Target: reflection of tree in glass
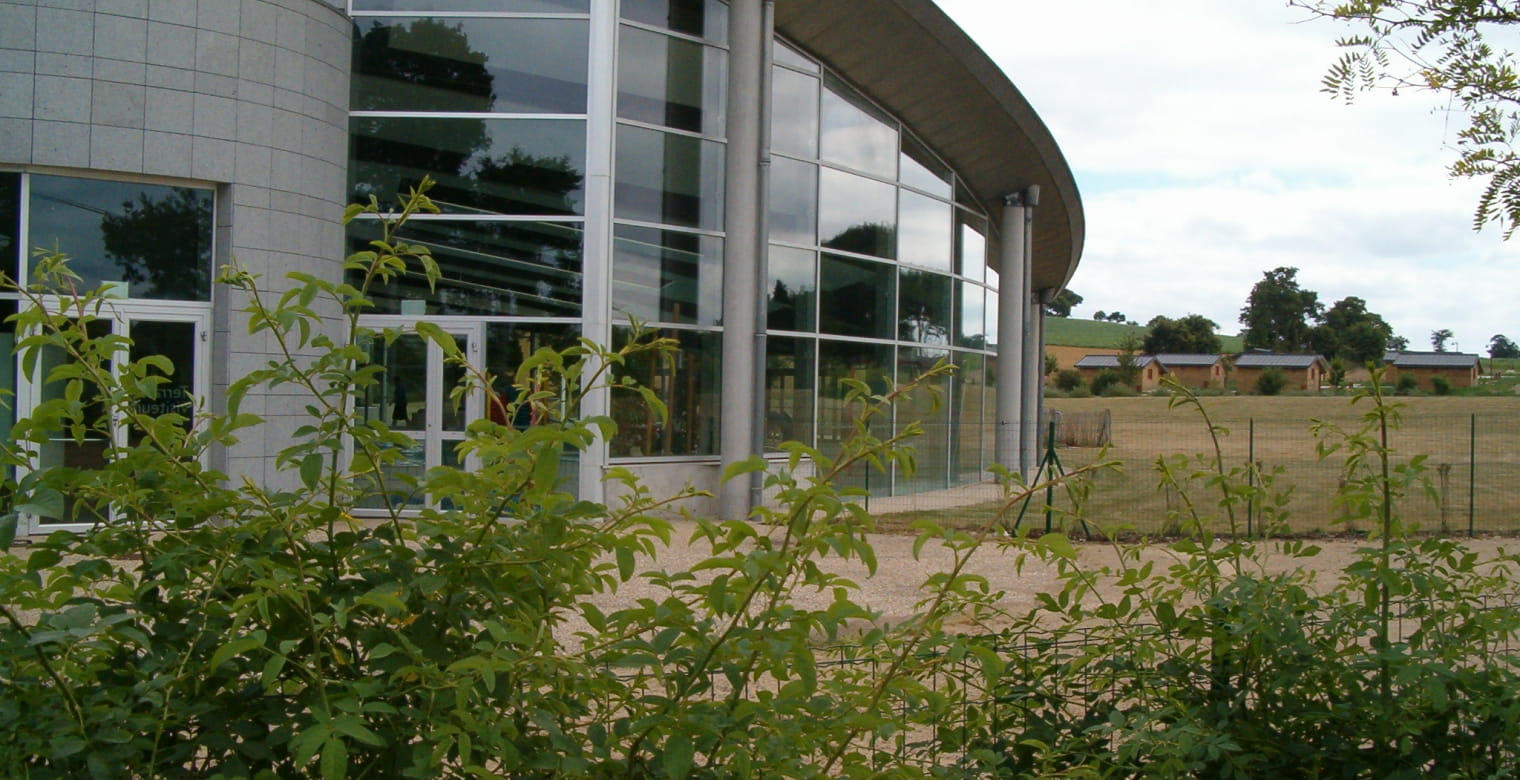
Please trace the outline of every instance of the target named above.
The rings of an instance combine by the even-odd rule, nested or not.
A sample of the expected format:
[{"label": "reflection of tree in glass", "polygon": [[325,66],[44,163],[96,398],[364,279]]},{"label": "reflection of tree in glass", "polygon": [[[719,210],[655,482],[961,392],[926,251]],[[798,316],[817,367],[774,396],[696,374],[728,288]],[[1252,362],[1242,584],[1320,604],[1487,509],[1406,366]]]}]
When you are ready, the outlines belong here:
[{"label": "reflection of tree in glass", "polygon": [[906,271],[901,276],[899,293],[900,327],[901,338],[925,344],[945,345],[949,343],[950,297],[950,278],[941,275],[917,271]]},{"label": "reflection of tree in glass", "polygon": [[212,202],[208,193],[188,188],[174,188],[161,198],[152,198],[145,192],[134,201],[123,202],[120,214],[104,214],[99,223],[107,256],[121,269],[120,279],[133,285],[132,296],[160,299],[208,300],[211,269]]},{"label": "reflection of tree in glass", "polygon": [[500,157],[482,159],[472,177],[480,184],[476,199],[470,204],[487,211],[505,213],[552,214],[576,214],[579,208],[570,195],[580,191],[584,177],[568,156],[534,156],[515,146]]},{"label": "reflection of tree in glass", "polygon": [[873,223],[856,224],[823,242],[823,246],[835,249],[883,257],[891,257],[893,252],[894,227],[888,223]]},{"label": "reflection of tree in glass", "polygon": [[[363,83],[380,80],[385,87],[366,89],[360,103],[367,110],[420,110],[484,113],[490,111],[494,100],[493,76],[484,65],[487,55],[472,48],[460,26],[426,18],[404,25],[377,25],[363,32],[356,24],[352,63],[356,91]],[[417,185],[423,173],[430,172],[437,176],[459,174],[477,153],[489,147],[490,137],[483,120],[450,120],[431,123],[427,138],[385,138],[385,128],[396,120],[360,116],[353,121],[353,155],[360,160],[377,161],[416,172],[414,180],[399,183],[404,187]],[[397,195],[393,192],[370,192],[360,181],[351,199],[365,202],[372,194],[384,203]],[[433,197],[449,201],[447,194],[435,190]]]}]

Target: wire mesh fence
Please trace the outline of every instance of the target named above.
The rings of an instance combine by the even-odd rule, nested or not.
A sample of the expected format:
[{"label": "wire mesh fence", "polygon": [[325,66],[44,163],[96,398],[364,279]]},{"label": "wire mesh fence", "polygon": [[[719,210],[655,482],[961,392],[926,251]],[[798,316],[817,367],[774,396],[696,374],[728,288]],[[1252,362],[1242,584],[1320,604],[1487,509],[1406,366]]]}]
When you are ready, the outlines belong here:
[{"label": "wire mesh fence", "polygon": [[[1320,416],[1256,416],[1226,420],[1216,439],[1205,424],[1176,414],[1111,414],[1106,410],[1048,414],[1036,436],[1003,430],[1003,436],[1025,443],[1018,453],[987,453],[974,469],[960,468],[941,484],[878,472],[859,481],[875,480],[868,508],[889,530],[924,512],[958,524],[997,522],[1007,525],[1035,522],[1056,530],[1149,535],[1176,534],[1193,502],[1216,516],[1217,491],[1208,494],[1200,480],[1192,497],[1158,487],[1157,460],[1187,458],[1186,470],[1211,467],[1217,454],[1226,469],[1254,467],[1246,480],[1256,483],[1260,474],[1268,480],[1268,500],[1282,507],[1270,528],[1261,505],[1245,505],[1232,517],[1215,518],[1214,534],[1298,533],[1302,534],[1366,532],[1371,520],[1346,517],[1336,495],[1355,474],[1347,471],[1344,452],[1335,449],[1361,430],[1364,409],[1346,405],[1339,413]],[[1388,442],[1396,465],[1413,466],[1414,480],[1395,505],[1400,518],[1431,534],[1520,533],[1520,502],[1515,489],[1520,480],[1520,409],[1510,411],[1405,411],[1398,427],[1388,431]],[[1064,486],[1037,493],[1027,505],[1005,506],[1003,487],[987,468],[1000,457],[1016,472],[1022,455],[1031,484],[1106,461],[1120,464],[1093,474],[1091,490],[1080,499]],[[995,441],[1000,431],[960,424],[956,433]],[[928,427],[925,434],[932,442],[947,432]]]}]

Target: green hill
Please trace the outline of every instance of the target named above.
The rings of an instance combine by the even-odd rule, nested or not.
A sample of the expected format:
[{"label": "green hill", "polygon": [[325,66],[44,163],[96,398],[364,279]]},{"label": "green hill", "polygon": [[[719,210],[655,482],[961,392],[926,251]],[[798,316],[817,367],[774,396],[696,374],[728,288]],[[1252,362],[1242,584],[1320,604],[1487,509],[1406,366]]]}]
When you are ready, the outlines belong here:
[{"label": "green hill", "polygon": [[[1046,329],[1046,343],[1053,346],[1062,346],[1104,348],[1118,348],[1124,336],[1130,332],[1142,341],[1146,334],[1146,328],[1142,326],[1132,326],[1080,318],[1047,317],[1045,321]],[[1238,336],[1221,336],[1222,351],[1226,353],[1237,353],[1243,350],[1242,339]]]}]

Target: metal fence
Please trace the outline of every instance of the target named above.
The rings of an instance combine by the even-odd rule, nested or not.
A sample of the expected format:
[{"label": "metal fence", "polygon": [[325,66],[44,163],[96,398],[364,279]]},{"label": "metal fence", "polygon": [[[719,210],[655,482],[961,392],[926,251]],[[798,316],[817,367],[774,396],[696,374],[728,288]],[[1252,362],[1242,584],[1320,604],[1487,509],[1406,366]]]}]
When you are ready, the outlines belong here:
[{"label": "metal fence", "polygon": [[[1347,517],[1336,496],[1356,474],[1348,473],[1343,450],[1326,452],[1360,429],[1362,408],[1347,406],[1347,412],[1321,422],[1317,434],[1312,420],[1293,418],[1227,420],[1217,446],[1226,469],[1253,467],[1244,480],[1257,485],[1264,474],[1271,504],[1281,506],[1276,516],[1258,504],[1241,506],[1232,520],[1218,509],[1218,490],[1196,480],[1188,497],[1159,486],[1158,459],[1188,458],[1184,471],[1212,465],[1216,447],[1205,425],[1179,416],[1155,415],[1136,420],[1091,414],[1056,414],[1042,422],[1036,461],[1027,469],[1032,482],[1077,471],[1102,459],[1122,464],[1091,476],[1092,489],[1080,503],[1063,487],[1037,494],[1019,517],[1005,517],[1006,522],[1050,524],[1053,529],[1143,535],[1173,535],[1190,526],[1189,500],[1209,518],[1212,532],[1222,534],[1300,533],[1354,533],[1369,530],[1370,519]],[[1406,413],[1399,427],[1388,432],[1394,462],[1413,478],[1395,505],[1400,518],[1425,532],[1451,534],[1520,533],[1520,410],[1514,412]],[[895,516],[928,513],[952,522],[975,524],[989,521],[1003,505],[1003,490],[981,462],[963,456],[944,482],[876,473],[868,508],[890,526]],[[997,435],[989,429],[975,434],[984,438]],[[929,428],[931,442],[942,433]],[[1054,448],[1046,441],[1053,430]]]}]

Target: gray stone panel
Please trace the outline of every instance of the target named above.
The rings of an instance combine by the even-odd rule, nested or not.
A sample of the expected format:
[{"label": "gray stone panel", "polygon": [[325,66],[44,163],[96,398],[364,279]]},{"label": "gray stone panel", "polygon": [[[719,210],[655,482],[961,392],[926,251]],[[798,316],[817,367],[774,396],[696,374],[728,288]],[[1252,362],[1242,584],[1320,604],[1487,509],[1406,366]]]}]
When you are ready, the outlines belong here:
[{"label": "gray stone panel", "polygon": [[276,50],[273,45],[244,39],[239,46],[239,77],[244,80],[273,85],[275,77]]},{"label": "gray stone panel", "polygon": [[190,92],[150,87],[146,89],[145,128],[153,130],[188,134],[193,131],[194,109],[194,95]]},{"label": "gray stone panel", "polygon": [[277,29],[278,9],[273,5],[262,0],[244,0],[241,10],[239,35],[246,40],[263,42],[274,44],[277,40]]},{"label": "gray stone panel", "polygon": [[28,120],[0,118],[0,161],[19,164],[28,164],[32,162],[32,122]]},{"label": "gray stone panel", "polygon": [[93,60],[85,55],[75,55],[41,52],[37,52],[35,60],[36,72],[39,76],[43,75],[62,76],[83,79],[93,78]]},{"label": "gray stone panel", "polygon": [[233,99],[204,94],[196,94],[194,101],[194,133],[198,136],[216,139],[231,140],[236,137],[237,102]]},{"label": "gray stone panel", "polygon": [[146,60],[149,65],[159,65],[177,68],[194,68],[196,53],[194,29],[161,22],[150,22],[147,27],[147,39]]},{"label": "gray stone panel", "polygon": [[194,137],[188,134],[160,132],[150,130],[144,133],[144,170],[164,175],[189,178],[191,174],[191,151]]},{"label": "gray stone panel", "polygon": [[26,73],[0,73],[0,118],[28,118],[32,115],[33,99],[33,75]]},{"label": "gray stone panel", "polygon": [[89,79],[49,76],[38,76],[34,84],[35,96],[34,116],[39,120],[85,123],[89,122],[91,103],[92,83]]},{"label": "gray stone panel", "polygon": [[276,25],[276,45],[294,52],[304,52],[306,48],[306,34],[307,16],[292,8],[281,6],[277,12]]},{"label": "gray stone panel", "polygon": [[93,90],[91,122],[98,125],[140,129],[144,127],[146,97],[144,87],[123,84]]},{"label": "gray stone panel", "polygon": [[239,10],[240,0],[200,0],[196,23],[198,28],[237,36],[240,32]]},{"label": "gray stone panel", "polygon": [[263,147],[270,147],[273,135],[273,109],[264,104],[245,101],[239,101],[237,111],[236,140],[241,143]]},{"label": "gray stone panel", "polygon": [[10,4],[0,4],[0,49],[30,50],[34,47],[36,33],[37,9],[33,6]]},{"label": "gray stone panel", "polygon": [[95,10],[95,0],[37,0],[37,5],[41,7],[48,7],[74,11],[91,12]]},{"label": "gray stone panel", "polygon": [[139,172],[143,171],[144,151],[144,133],[138,129],[109,127],[97,125],[91,128],[90,151],[90,166],[94,169],[130,172]]},{"label": "gray stone panel", "polygon": [[93,59],[93,68],[92,77],[96,80],[141,86],[146,84],[146,67],[141,61],[129,61],[102,59]]},{"label": "gray stone panel", "polygon": [[196,24],[197,10],[197,0],[149,0],[148,18],[154,21],[192,27]]},{"label": "gray stone panel", "polygon": [[191,175],[196,178],[212,181],[233,181],[235,166],[235,143],[228,141],[196,136],[192,144]]},{"label": "gray stone panel", "polygon": [[235,180],[242,184],[249,184],[262,187],[269,185],[271,173],[271,160],[272,152],[269,148],[247,144],[236,144]]},{"label": "gray stone panel", "polygon": [[94,41],[94,16],[89,13],[57,8],[39,8],[37,12],[36,31],[36,49],[41,52],[87,55],[91,54]]},{"label": "gray stone panel", "polygon": [[146,19],[148,14],[148,0],[96,0],[96,9],[98,13],[142,19]]},{"label": "gray stone panel", "polygon": [[51,121],[35,121],[33,127],[32,162],[36,164],[85,168],[89,165],[90,128],[89,124]]},{"label": "gray stone panel", "polygon": [[144,61],[147,39],[147,23],[145,19],[96,14],[94,26],[94,44],[93,55],[97,57],[140,62]]},{"label": "gray stone panel", "polygon": [[236,78],[238,74],[238,40],[236,36],[212,31],[201,30],[196,32],[196,67],[200,72]]},{"label": "gray stone panel", "polygon": [[147,86],[186,91],[195,90],[196,76],[193,71],[178,68],[147,65],[146,82]]},{"label": "gray stone panel", "polygon": [[23,73],[30,74],[35,72],[37,55],[29,50],[24,51],[20,50],[0,48],[0,72],[7,73]]}]

